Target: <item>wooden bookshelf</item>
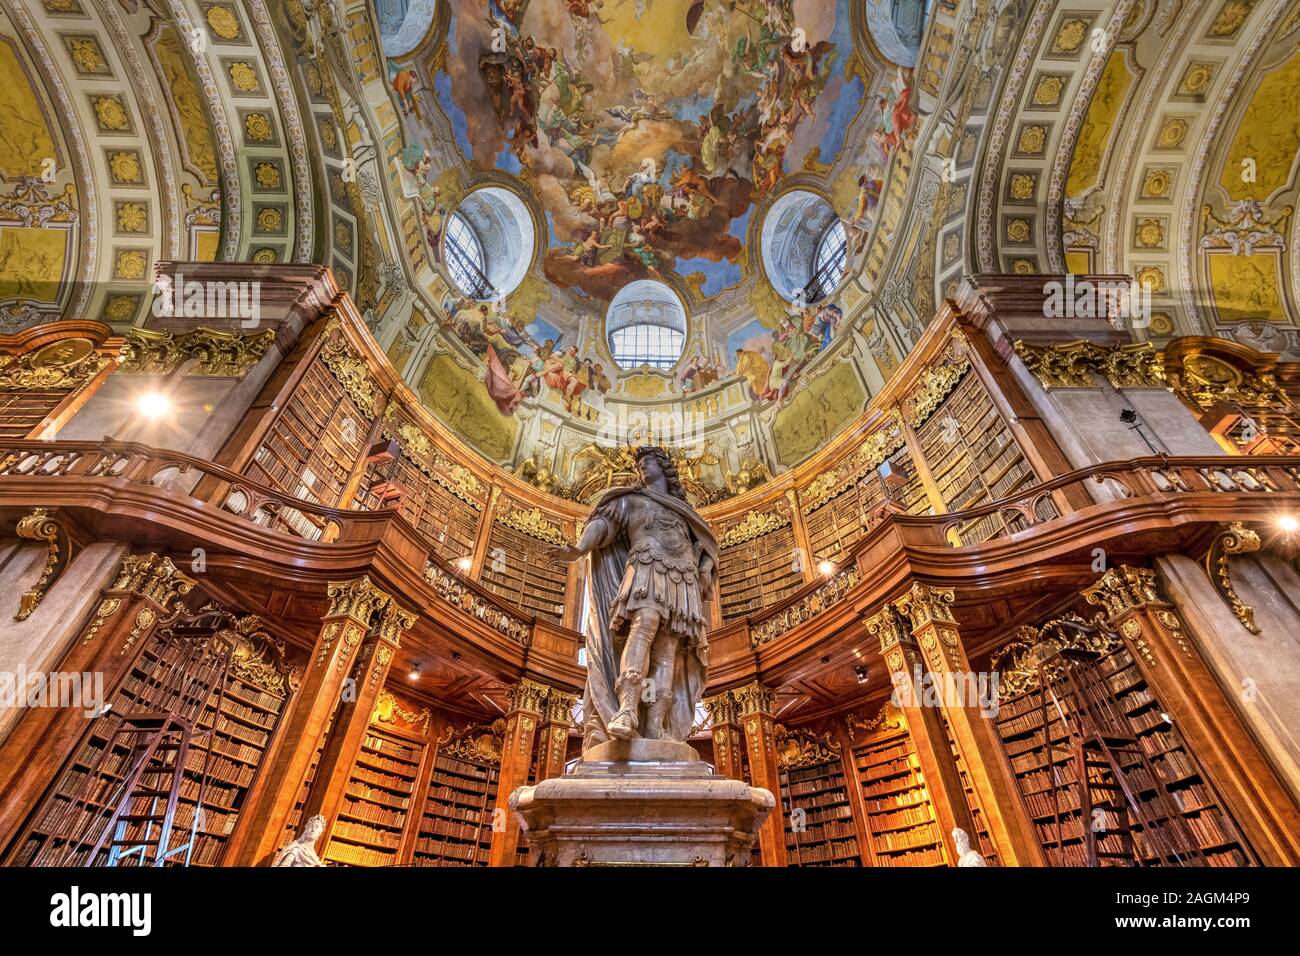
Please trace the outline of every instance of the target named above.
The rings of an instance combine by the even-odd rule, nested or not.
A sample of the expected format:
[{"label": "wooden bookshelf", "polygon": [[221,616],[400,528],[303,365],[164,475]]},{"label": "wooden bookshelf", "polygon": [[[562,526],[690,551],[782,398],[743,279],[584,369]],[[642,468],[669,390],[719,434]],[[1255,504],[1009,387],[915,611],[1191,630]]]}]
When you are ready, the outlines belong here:
[{"label": "wooden bookshelf", "polygon": [[[1165,721],[1160,703],[1154,696],[1127,648],[1120,644],[1087,666],[1100,668],[1117,709],[1129,723],[1133,735],[1187,823],[1209,866],[1255,866],[1255,856],[1240,836],[1238,828],[1175,726]],[[1027,811],[1037,831],[1049,864],[1060,866],[1087,866],[1077,775],[1067,725],[1049,707],[1046,734],[1041,690],[1031,688],[1000,702],[997,726]],[[1156,784],[1136,761],[1124,765],[1125,775],[1139,787],[1138,799],[1148,806],[1148,814],[1159,828],[1168,825],[1158,809]],[[1119,834],[1112,831],[1098,840],[1098,865],[1114,866],[1138,865]],[[1139,828],[1135,834],[1136,852],[1143,855],[1142,865],[1168,864],[1148,851]],[[1111,831],[1120,824],[1115,805],[1102,802],[1096,807]]]},{"label": "wooden bookshelf", "polygon": [[534,522],[529,530],[520,529],[521,521],[511,516],[522,512],[516,511],[507,503],[506,508],[499,512],[493,522],[479,580],[487,588],[522,611],[556,623],[562,621],[565,609],[569,565],[549,560],[545,555],[548,549],[562,543],[573,543],[556,527],[543,520]]},{"label": "wooden bookshelf", "polygon": [[433,552],[449,564],[473,555],[476,537],[484,504],[479,483],[466,469],[449,461],[433,448],[432,440],[399,413],[381,426],[380,435],[384,441],[396,441],[401,451],[395,462],[369,462],[354,505],[360,510],[374,510],[386,506],[378,492],[388,482],[395,484],[401,493],[397,501],[400,512],[432,547]]},{"label": "wooden bookshelf", "polygon": [[14,389],[0,389],[0,440],[25,439],[32,435],[33,430],[48,416],[72,393],[73,389],[43,389],[27,388],[22,390]]},{"label": "wooden bookshelf", "polygon": [[[842,761],[837,753],[831,759],[798,767],[782,768],[779,775],[788,865],[800,867],[816,866],[857,867],[863,865]],[[796,810],[803,810],[802,829],[794,827]]]},{"label": "wooden bookshelf", "polygon": [[[209,687],[204,703],[197,712],[169,846],[183,845],[194,828],[195,838],[189,862],[193,866],[219,866],[283,712],[289,688],[283,673],[268,669],[251,672],[232,667]],[[177,644],[155,633],[140,645],[135,661],[112,695],[107,713],[93,719],[41,802],[30,826],[7,865],[30,866],[53,865],[55,849],[50,843],[55,823],[92,769],[127,714],[157,712],[150,691],[173,676],[183,654]],[[92,805],[79,811],[76,820],[59,828],[64,833],[87,833],[95,816],[107,823],[129,768],[131,749],[118,741],[99,768]],[[128,813],[149,813],[146,798],[136,798]],[[130,824],[125,835],[145,839],[138,824]],[[184,853],[168,858],[167,865],[183,865]],[[201,808],[198,802],[205,769],[206,775]],[[137,858],[127,856],[119,865],[131,865]],[[82,853],[90,851],[91,844],[80,844]],[[96,857],[101,866],[107,855]]]},{"label": "wooden bookshelf", "polygon": [[[885,479],[880,468],[873,468],[847,482],[824,501],[805,511],[804,518],[814,562],[825,560],[836,561],[848,553],[868,530],[867,521],[872,512],[883,504],[887,497]],[[904,482],[897,494],[898,501],[909,512],[915,514],[925,513],[929,506],[924,490],[906,448],[900,448],[885,461],[889,472]]]},{"label": "wooden bookshelf", "polygon": [[[794,530],[787,518],[779,526],[758,534],[738,533],[725,528],[720,538],[717,580],[723,620],[729,620],[744,617],[779,602],[800,589],[806,583],[799,558]],[[803,556],[803,562],[811,560],[808,556]],[[728,544],[729,536],[737,539]]]},{"label": "wooden bookshelf", "polygon": [[326,861],[337,864],[372,867],[397,865],[403,836],[412,806],[425,745],[376,727],[372,724],[368,729],[352,770],[324,857]]},{"label": "wooden bookshelf", "polygon": [[[1010,495],[1038,480],[1008,426],[975,373],[969,371],[951,393],[916,431],[923,453],[947,509],[952,513],[973,508]],[[1000,513],[979,518],[959,530],[962,544],[970,545],[1019,530],[1023,523],[1022,519]]]},{"label": "wooden bookshelf", "polygon": [[965,762],[956,743],[946,714],[940,708],[940,715],[964,793],[966,802],[974,821],[976,832],[972,835],[972,844],[985,858],[990,865],[998,865],[997,853],[988,831],[987,824],[979,799],[969,775]]},{"label": "wooden bookshelf", "polygon": [[[336,505],[353,470],[363,455],[372,420],[363,414],[320,357],[308,367],[302,380],[274,421],[246,470],[249,477],[266,482],[296,497],[328,506]],[[315,519],[297,511],[283,510],[269,519],[273,526],[283,523],[292,533],[309,538],[319,537],[320,530]]]},{"label": "wooden bookshelf", "polygon": [[501,735],[490,728],[471,727],[440,742],[436,751],[420,820],[413,862],[415,866],[488,866],[493,828],[493,813],[499,778]]},{"label": "wooden bookshelf", "polygon": [[948,862],[943,839],[910,735],[905,727],[894,726],[886,729],[853,751],[853,759],[866,817],[866,828],[872,839],[872,855],[877,866],[895,867],[942,866]]}]

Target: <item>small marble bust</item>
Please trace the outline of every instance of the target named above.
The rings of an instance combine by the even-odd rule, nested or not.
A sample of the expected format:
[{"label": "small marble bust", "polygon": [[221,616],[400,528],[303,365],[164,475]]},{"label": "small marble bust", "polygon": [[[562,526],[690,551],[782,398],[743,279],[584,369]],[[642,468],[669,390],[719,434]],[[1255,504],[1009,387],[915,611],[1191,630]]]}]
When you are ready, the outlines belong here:
[{"label": "small marble bust", "polygon": [[320,867],[325,865],[316,852],[315,845],[325,828],[325,819],[318,814],[307,820],[300,833],[294,840],[277,851],[272,863],[271,867]]},{"label": "small marble bust", "polygon": [[952,831],[952,836],[958,858],[957,867],[987,867],[988,863],[980,853],[971,847],[970,838],[964,829],[955,826]]}]

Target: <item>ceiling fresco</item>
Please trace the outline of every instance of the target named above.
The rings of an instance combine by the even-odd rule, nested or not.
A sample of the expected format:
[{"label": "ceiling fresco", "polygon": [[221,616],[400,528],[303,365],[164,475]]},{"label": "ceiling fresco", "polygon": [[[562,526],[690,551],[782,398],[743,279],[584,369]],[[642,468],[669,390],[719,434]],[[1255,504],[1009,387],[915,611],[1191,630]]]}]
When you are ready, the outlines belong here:
[{"label": "ceiling fresco", "polygon": [[[547,220],[546,278],[604,301],[635,279],[677,276],[707,297],[739,282],[748,221],[756,204],[776,192],[791,173],[827,171],[836,162],[855,124],[867,120],[866,90],[855,62],[848,1],[791,3],[772,0],[514,0],[452,0],[439,64],[432,74],[438,106],[449,118],[459,152],[476,170],[493,170],[516,177],[536,196]],[[413,110],[407,117],[408,130],[419,139],[436,132]]]},{"label": "ceiling fresco", "polygon": [[[721,473],[755,461],[773,474],[817,452],[876,396],[966,274],[978,272],[1125,272],[1151,288],[1152,314],[1139,340],[1216,333],[1265,351],[1300,353],[1299,0],[704,0],[0,0],[0,334],[65,317],[101,319],[119,329],[148,321],[155,263],[169,258],[328,264],[393,364],[442,420],[491,460],[573,478],[592,445],[670,436]],[[685,348],[673,369],[619,368],[608,348],[605,318],[612,297],[637,280],[662,281],[686,313]],[[502,301],[478,303],[456,294],[441,249],[449,216],[475,206],[494,276],[523,277]],[[786,287],[804,281],[798,269],[834,217],[844,224],[851,248],[845,277],[826,300],[805,307],[790,301]],[[536,242],[518,242],[483,203],[487,186],[515,194]]]}]

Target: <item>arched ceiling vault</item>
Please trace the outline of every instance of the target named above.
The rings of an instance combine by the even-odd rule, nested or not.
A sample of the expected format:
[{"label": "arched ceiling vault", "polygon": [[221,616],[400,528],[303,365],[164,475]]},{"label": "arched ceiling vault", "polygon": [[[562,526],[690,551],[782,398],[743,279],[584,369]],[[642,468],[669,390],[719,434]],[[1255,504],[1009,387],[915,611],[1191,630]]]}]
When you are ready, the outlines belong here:
[{"label": "arched ceiling vault", "polygon": [[1266,350],[1296,350],[1300,277],[1295,240],[1300,118],[1300,5],[1292,0],[1203,0],[1199,2],[1122,1],[1112,4],[1037,5],[1022,38],[1015,69],[1005,86],[983,160],[983,180],[973,220],[975,243],[970,268],[984,271],[1129,273],[1151,289],[1151,325],[1138,324],[1137,334],[1161,341],[1186,334],[1217,334]]}]

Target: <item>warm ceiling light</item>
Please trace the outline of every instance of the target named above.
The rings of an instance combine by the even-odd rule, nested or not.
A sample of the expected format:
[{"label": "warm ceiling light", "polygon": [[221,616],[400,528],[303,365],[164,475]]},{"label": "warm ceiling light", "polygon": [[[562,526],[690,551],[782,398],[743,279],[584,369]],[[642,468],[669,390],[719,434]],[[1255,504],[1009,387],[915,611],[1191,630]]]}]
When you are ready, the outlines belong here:
[{"label": "warm ceiling light", "polygon": [[822,575],[826,577],[830,577],[834,573],[835,569],[834,563],[828,560],[822,560],[819,565],[819,570]]},{"label": "warm ceiling light", "polygon": [[859,666],[855,667],[854,671],[858,683],[862,684],[867,682],[869,677],[869,672],[867,666]]},{"label": "warm ceiling light", "polygon": [[461,556],[456,563],[458,568],[463,572],[468,572],[471,570],[473,562],[471,556]]},{"label": "warm ceiling light", "polygon": [[1292,515],[1282,515],[1277,520],[1278,525],[1281,530],[1287,533],[1291,533],[1300,529],[1300,520]]},{"label": "warm ceiling light", "polygon": [[149,418],[159,418],[171,410],[171,400],[165,395],[156,391],[139,394],[136,400],[137,411],[142,415]]},{"label": "warm ceiling light", "polygon": [[420,676],[420,670],[418,666],[414,666],[411,670],[408,675],[408,679],[411,681],[417,681]]}]

